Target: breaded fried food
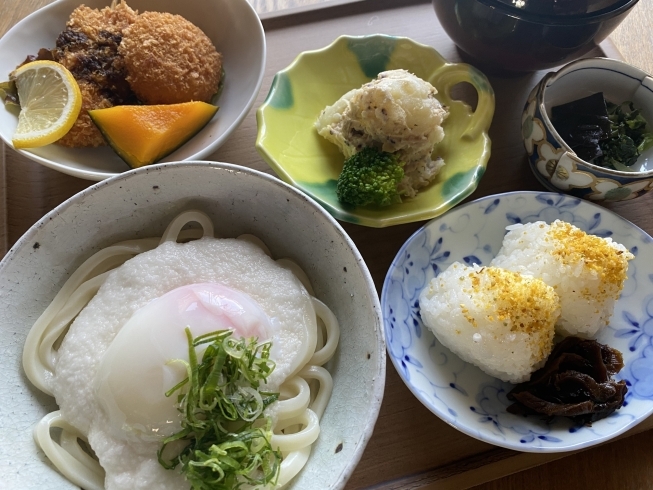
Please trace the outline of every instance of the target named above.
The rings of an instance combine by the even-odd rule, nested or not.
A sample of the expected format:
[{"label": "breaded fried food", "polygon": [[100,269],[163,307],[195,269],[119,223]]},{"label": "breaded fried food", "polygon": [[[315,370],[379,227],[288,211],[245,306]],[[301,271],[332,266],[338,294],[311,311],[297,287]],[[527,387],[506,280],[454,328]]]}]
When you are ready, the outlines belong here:
[{"label": "breaded fried food", "polygon": [[201,29],[179,15],[155,12],[144,12],[128,27],[123,31],[123,39],[117,51],[123,56],[127,71],[127,79],[133,91],[142,102],[149,104],[168,104],[195,101],[209,102],[218,89],[222,67],[222,58],[210,40]]},{"label": "breaded fried food", "polygon": [[119,3],[113,2],[111,6],[100,10],[96,9],[92,9],[84,5],[77,7],[71,14],[67,23],[67,28],[76,31],[84,33],[89,39],[96,42],[100,42],[103,38],[102,31],[106,31],[117,34],[121,34],[123,30],[133,23],[134,23],[138,15],[138,11],[131,9],[123,0]]},{"label": "breaded fried food", "polygon": [[88,111],[92,109],[106,108],[114,106],[102,92],[102,90],[97,84],[82,80],[78,82],[82,98],[82,107],[76,121],[70,131],[63,137],[57,141],[57,144],[68,147],[78,148],[83,147],[94,147],[103,146],[107,144],[104,138],[89,116]]},{"label": "breaded fried food", "polygon": [[106,141],[88,115],[88,110],[108,107],[136,102],[136,98],[126,80],[126,69],[122,58],[118,53],[118,47],[122,40],[122,31],[136,20],[139,12],[132,10],[123,0],[119,3],[114,2],[111,7],[100,9],[92,9],[83,5],[77,8],[72,12],[65,30],[57,38],[56,47],[52,52],[53,59],[69,69],[77,81],[82,95],[82,108],[77,120],[69,132],[56,143],[71,147],[93,147],[105,145]]}]

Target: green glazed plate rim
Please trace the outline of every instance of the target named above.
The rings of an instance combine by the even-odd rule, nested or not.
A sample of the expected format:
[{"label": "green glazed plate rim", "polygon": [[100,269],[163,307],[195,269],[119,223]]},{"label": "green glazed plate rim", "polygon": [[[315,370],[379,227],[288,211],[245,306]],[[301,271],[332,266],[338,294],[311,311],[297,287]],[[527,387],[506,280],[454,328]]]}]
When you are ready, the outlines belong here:
[{"label": "green glazed plate rim", "polygon": [[[274,77],[268,94],[264,102],[258,109],[256,115],[258,128],[255,146],[260,155],[283,181],[303,191],[325,208],[333,216],[339,220],[365,226],[378,228],[432,219],[444,213],[461,202],[475,191],[481,178],[484,174],[490,157],[491,143],[488,132],[494,111],[494,92],[486,76],[474,67],[464,63],[450,63],[432,47],[415,41],[407,37],[382,34],[359,36],[342,35],[326,47],[300,53],[289,66],[278,72]],[[487,117],[472,131],[467,131],[463,138],[471,139],[482,138],[482,150],[477,154],[475,165],[462,174],[456,174],[456,190],[448,195],[446,199],[431,202],[409,212],[402,211],[402,203],[382,208],[374,209],[371,217],[369,207],[361,208],[327,200],[315,189],[321,184],[311,184],[297,179],[271,151],[266,143],[269,133],[266,117],[268,111],[279,109],[273,105],[275,98],[284,96],[284,92],[292,89],[284,83],[292,79],[292,75],[301,70],[302,65],[312,58],[325,56],[331,51],[339,49],[341,44],[368,40],[384,43],[409,43],[421,50],[426,50],[433,59],[434,71],[444,67],[468,71],[477,90],[485,92],[489,101],[486,106]],[[333,185],[333,194],[335,197],[335,180],[327,184]],[[438,87],[439,97],[443,92]],[[447,121],[444,122],[445,134]],[[471,108],[464,104],[471,113]]]}]

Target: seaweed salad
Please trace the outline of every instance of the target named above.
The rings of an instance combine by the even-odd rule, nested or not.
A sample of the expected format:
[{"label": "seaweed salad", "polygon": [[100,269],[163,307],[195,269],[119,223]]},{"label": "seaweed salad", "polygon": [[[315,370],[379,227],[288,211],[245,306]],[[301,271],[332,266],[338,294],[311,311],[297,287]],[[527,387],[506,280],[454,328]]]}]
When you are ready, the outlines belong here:
[{"label": "seaweed salad", "polygon": [[653,136],[645,118],[632,102],[627,101],[617,105],[605,100],[603,93],[599,92],[584,98],[551,108],[551,120],[556,130],[579,158],[605,168],[623,171],[639,171],[633,166],[643,151],[653,146]]}]

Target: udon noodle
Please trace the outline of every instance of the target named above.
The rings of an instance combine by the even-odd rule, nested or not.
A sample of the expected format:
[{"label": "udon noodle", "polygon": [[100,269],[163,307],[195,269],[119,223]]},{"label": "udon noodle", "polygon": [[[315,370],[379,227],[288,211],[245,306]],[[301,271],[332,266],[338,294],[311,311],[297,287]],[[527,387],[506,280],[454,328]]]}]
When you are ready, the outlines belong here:
[{"label": "udon noodle", "polygon": [[[208,216],[198,211],[185,211],[172,221],[161,238],[147,238],[123,241],[103,249],[91,256],[74,272],[30,330],[23,352],[23,364],[25,372],[32,383],[46,394],[53,395],[52,384],[56,369],[58,349],[70,326],[78,315],[95,295],[113,271],[134,256],[151,250],[168,241],[183,242],[203,237],[214,237],[213,225]],[[293,273],[308,292],[317,318],[317,338],[316,347],[309,361],[281,384],[279,401],[274,404],[272,447],[280,450],[283,456],[277,489],[287,485],[305,465],[320,431],[319,423],[331,396],[333,383],[330,373],[323,367],[334,355],[339,339],[339,328],[337,320],[329,308],[316,298],[307,276],[297,264],[288,259],[278,259],[277,264]],[[37,443],[57,469],[71,481],[87,490],[103,490],[105,474],[104,470],[88,450],[87,435],[71,424],[59,410],[45,416],[35,427],[34,436]],[[257,244],[270,257],[270,252],[261,240],[251,235],[243,235],[237,238]],[[181,230],[190,222],[197,222],[203,230]],[[61,429],[59,438],[53,436],[53,428]]]}]

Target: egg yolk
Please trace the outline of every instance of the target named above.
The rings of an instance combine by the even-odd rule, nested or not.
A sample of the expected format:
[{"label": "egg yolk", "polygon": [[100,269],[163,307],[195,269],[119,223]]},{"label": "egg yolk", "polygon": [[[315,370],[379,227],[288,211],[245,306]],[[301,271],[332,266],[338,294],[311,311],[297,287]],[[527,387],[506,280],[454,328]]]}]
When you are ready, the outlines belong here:
[{"label": "egg yolk", "polygon": [[183,363],[169,362],[178,359],[188,360],[188,343],[184,328],[189,327],[194,337],[219,330],[232,329],[236,337],[256,337],[260,340],[268,340],[272,334],[272,324],[263,309],[250,296],[221,284],[203,283],[179,287],[152,301],[136,311],[117,334],[100,362],[95,384],[95,393],[99,404],[107,416],[114,435],[124,439],[136,438],[153,441],[180,431],[180,415],[176,403],[176,395],[167,398],[164,393],[188,376]]}]

